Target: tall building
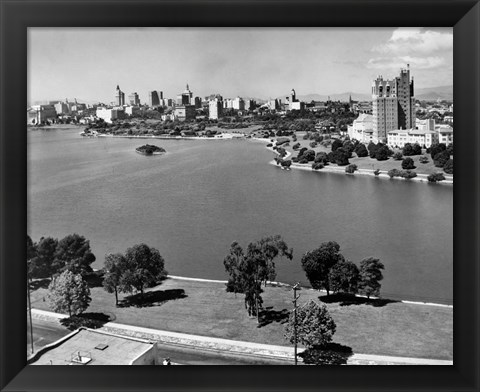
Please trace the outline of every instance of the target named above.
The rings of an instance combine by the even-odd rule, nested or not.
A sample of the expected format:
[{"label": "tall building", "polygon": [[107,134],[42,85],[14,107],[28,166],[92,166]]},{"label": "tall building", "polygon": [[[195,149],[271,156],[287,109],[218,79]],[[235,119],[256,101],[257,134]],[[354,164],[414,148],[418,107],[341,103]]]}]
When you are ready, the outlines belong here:
[{"label": "tall building", "polygon": [[221,99],[216,98],[214,99],[209,101],[209,118],[212,119],[217,119],[221,117],[223,113],[223,104],[221,100]]},{"label": "tall building", "polygon": [[149,94],[149,106],[152,107],[156,107],[160,106],[160,99],[159,95],[157,91],[150,91]]},{"label": "tall building", "polygon": [[232,105],[233,109],[238,110],[245,110],[245,101],[240,97],[238,97],[233,100]]},{"label": "tall building", "polygon": [[128,100],[130,105],[136,106],[140,105],[140,102],[138,94],[135,92],[132,93],[128,95]]},{"label": "tall building", "polygon": [[400,129],[410,129],[415,128],[414,103],[414,97],[413,80],[410,80],[410,72],[408,64],[406,69],[402,69],[399,76],[392,80],[384,80],[381,75],[372,83],[372,104],[373,126],[373,138],[377,140],[386,139],[389,131]]},{"label": "tall building", "polygon": [[177,105],[191,105],[192,103],[193,97],[193,93],[189,90],[189,86],[187,83],[185,91],[181,94],[177,95]]},{"label": "tall building", "polygon": [[114,100],[116,106],[123,106],[125,103],[125,95],[120,89],[118,84],[116,88],[115,100],[115,102]]}]

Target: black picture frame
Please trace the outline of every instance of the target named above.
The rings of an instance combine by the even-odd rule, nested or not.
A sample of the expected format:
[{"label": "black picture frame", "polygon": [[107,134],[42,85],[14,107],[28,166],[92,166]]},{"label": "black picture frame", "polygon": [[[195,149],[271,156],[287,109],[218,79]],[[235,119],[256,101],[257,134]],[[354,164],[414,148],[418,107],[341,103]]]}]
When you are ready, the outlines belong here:
[{"label": "black picture frame", "polygon": [[[0,387],[6,391],[238,391],[311,391],[315,390],[370,391],[479,391],[479,340],[479,197],[480,65],[480,3],[470,0],[402,0],[250,1],[183,0],[175,1],[108,1],[0,0],[1,54],[1,134],[1,234],[1,257],[0,272],[1,286]],[[381,27],[392,26],[454,26],[455,168],[454,211],[454,366],[376,366],[284,367],[267,366],[233,367],[100,367],[26,366],[26,299],[25,280],[26,188],[26,150],[25,113],[27,82],[27,27],[53,27],[126,26],[271,26]]]}]

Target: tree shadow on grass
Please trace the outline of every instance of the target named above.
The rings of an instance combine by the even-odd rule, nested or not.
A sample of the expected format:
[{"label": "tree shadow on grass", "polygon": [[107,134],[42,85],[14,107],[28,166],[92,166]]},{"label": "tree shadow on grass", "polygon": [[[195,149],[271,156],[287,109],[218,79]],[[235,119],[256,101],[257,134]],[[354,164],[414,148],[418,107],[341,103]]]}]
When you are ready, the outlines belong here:
[{"label": "tree shadow on grass", "polygon": [[343,345],[336,343],[328,343],[321,346],[314,346],[297,355],[302,358],[305,364],[320,365],[343,365],[347,364],[349,357],[353,355],[353,351],[351,347]]},{"label": "tree shadow on grass", "polygon": [[144,307],[159,306],[168,301],[180,299],[188,297],[183,289],[172,289],[168,290],[159,290],[146,292],[143,294],[140,293],[128,296],[123,299],[119,301],[118,307],[128,307],[132,306],[139,307]]},{"label": "tree shadow on grass", "polygon": [[70,330],[75,330],[81,327],[84,327],[93,329],[100,328],[108,322],[115,320],[116,317],[113,314],[109,315],[104,313],[92,312],[88,312],[62,319],[60,321],[61,324]]},{"label": "tree shadow on grass", "polygon": [[338,303],[342,306],[359,305],[363,304],[368,305],[375,307],[382,307],[386,305],[392,303],[396,303],[400,301],[380,298],[374,299],[370,299],[363,297],[359,297],[351,294],[339,293],[334,294],[321,296],[320,295],[319,300],[325,303]]},{"label": "tree shadow on grass", "polygon": [[256,328],[260,328],[272,323],[272,322],[276,322],[282,324],[286,323],[288,319],[290,312],[286,309],[279,311],[273,310],[273,307],[267,307],[267,308],[260,310],[259,317],[260,321]]},{"label": "tree shadow on grass", "polygon": [[51,280],[50,278],[44,278],[42,279],[36,279],[31,281],[29,285],[31,291],[32,290],[33,291],[38,289],[41,288],[45,289],[48,288],[49,284],[50,284]]}]

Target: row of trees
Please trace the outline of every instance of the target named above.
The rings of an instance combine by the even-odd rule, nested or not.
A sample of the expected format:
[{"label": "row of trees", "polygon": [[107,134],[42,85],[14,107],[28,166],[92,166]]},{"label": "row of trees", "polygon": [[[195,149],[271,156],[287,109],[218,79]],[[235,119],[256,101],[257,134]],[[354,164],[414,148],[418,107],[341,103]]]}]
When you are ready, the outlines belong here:
[{"label": "row of trees", "polygon": [[50,237],[41,237],[38,243],[34,243],[31,238],[27,235],[27,269],[29,279],[53,277],[55,275],[67,270],[75,274],[79,274],[84,276],[92,272],[91,264],[95,261],[95,257],[91,251],[89,241],[82,236],[77,234],[71,234],[60,240]]},{"label": "row of trees", "polygon": [[328,296],[332,290],[335,293],[362,294],[368,297],[379,295],[381,285],[380,282],[383,278],[382,271],[385,267],[378,259],[371,257],[362,260],[359,267],[354,263],[345,259],[341,253],[339,244],[333,241],[321,243],[319,248],[313,250],[305,253],[301,260],[302,267],[306,273],[308,279],[313,288],[326,290]]}]

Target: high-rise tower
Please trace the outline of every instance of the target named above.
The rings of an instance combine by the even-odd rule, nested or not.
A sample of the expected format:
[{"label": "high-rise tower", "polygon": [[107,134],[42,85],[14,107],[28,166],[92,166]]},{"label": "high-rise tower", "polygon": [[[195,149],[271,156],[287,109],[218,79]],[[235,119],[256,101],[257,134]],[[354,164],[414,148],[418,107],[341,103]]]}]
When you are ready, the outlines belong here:
[{"label": "high-rise tower", "polygon": [[392,80],[384,80],[382,76],[373,81],[372,88],[373,138],[378,141],[387,138],[387,133],[392,130],[415,128],[415,123],[413,89],[413,80],[410,82],[410,71],[407,64],[407,69],[402,69],[399,76]]}]

